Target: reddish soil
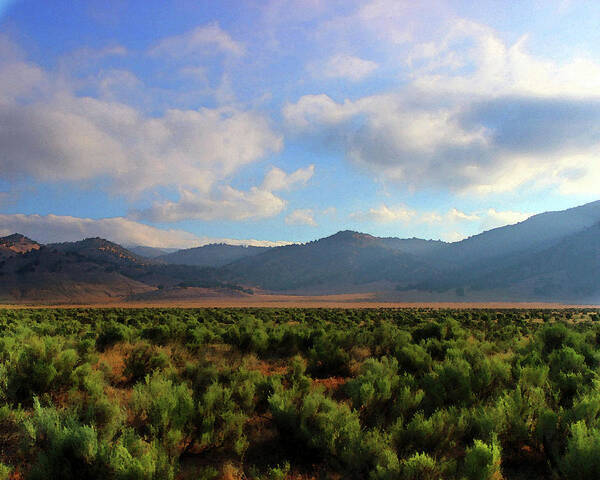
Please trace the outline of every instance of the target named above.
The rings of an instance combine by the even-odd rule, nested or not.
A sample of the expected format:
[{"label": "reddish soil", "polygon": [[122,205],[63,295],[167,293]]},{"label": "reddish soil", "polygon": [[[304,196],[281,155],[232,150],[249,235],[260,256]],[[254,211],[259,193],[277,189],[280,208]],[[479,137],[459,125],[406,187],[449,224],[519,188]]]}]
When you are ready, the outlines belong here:
[{"label": "reddish soil", "polygon": [[599,305],[572,305],[556,303],[524,302],[408,302],[387,301],[380,299],[377,293],[362,293],[312,296],[290,295],[270,295],[266,294],[238,297],[211,297],[180,299],[167,299],[156,301],[127,301],[118,300],[98,303],[93,301],[68,304],[21,303],[17,304],[0,304],[0,308],[141,308],[240,308],[245,307],[268,308],[422,308],[445,309],[534,309],[549,308],[556,309],[579,308],[599,308]]}]

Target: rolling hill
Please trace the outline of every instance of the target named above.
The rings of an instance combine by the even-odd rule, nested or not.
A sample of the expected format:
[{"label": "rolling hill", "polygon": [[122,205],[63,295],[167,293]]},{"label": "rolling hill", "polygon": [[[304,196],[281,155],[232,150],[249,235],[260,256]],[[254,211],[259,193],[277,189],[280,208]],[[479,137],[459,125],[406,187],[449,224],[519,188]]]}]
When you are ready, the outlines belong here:
[{"label": "rolling hill", "polygon": [[183,265],[164,265],[134,254],[120,245],[101,238],[90,238],[75,242],[41,245],[19,235],[0,238],[0,245],[9,252],[0,262],[0,302],[19,302],[67,303],[72,302],[99,302],[125,299],[142,294],[151,295],[155,292],[177,292],[188,285],[239,294],[243,289],[236,285],[227,284],[217,281],[212,270]]},{"label": "rolling hill", "polygon": [[341,291],[357,285],[375,282],[407,282],[436,271],[436,266],[427,260],[428,256],[444,247],[444,242],[413,239],[379,238],[367,234],[349,231],[342,231],[334,235],[312,242],[273,248],[261,254],[239,260],[230,264],[223,269],[225,277],[237,283],[254,285],[270,290],[290,290],[306,288],[325,290]]},{"label": "rolling hill", "polygon": [[269,250],[270,247],[263,247],[221,244],[213,244],[187,249],[179,250],[173,253],[165,254],[155,257],[155,260],[169,264],[188,265],[207,267],[220,267],[228,264],[240,259],[254,256]]},{"label": "rolling hill", "polygon": [[44,246],[19,234],[0,238],[0,301],[29,300],[51,302],[90,298],[97,300],[139,298],[181,299],[211,293],[221,296],[248,294],[255,289],[272,293],[315,294],[379,292],[386,298],[406,298],[405,291],[413,298],[491,301],[499,300],[585,302],[600,303],[600,201],[576,208],[537,215],[517,224],[494,229],[455,243],[417,239],[382,238],[346,230],[312,242],[269,248],[236,246],[217,244],[183,250],[150,258],[138,254],[105,239],[93,238]]}]

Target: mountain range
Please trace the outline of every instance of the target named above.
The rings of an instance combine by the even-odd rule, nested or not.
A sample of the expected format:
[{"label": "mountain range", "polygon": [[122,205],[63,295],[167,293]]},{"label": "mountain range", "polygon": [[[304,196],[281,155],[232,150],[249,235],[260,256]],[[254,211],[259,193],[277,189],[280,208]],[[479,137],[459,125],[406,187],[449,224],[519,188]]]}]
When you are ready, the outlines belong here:
[{"label": "mountain range", "polygon": [[455,243],[418,239],[383,238],[347,230],[312,242],[275,247],[259,247],[216,244],[174,251],[139,246],[128,249],[104,239],[94,238],[73,242],[43,245],[17,233],[0,239],[0,302],[99,302],[110,300],[192,299],[201,296],[243,296],[273,293],[317,295],[339,293],[378,292],[378,298],[387,300],[518,301],[536,301],[600,303],[600,201],[563,211],[542,213],[516,224],[493,229]]}]

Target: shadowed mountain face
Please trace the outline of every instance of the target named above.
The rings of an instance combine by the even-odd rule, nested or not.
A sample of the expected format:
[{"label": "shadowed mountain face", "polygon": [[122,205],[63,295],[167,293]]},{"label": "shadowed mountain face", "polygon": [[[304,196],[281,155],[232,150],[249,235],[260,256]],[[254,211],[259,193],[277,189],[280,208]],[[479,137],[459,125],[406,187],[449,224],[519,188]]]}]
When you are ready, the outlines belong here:
[{"label": "shadowed mountain face", "polygon": [[77,255],[87,259],[97,261],[101,263],[107,263],[128,266],[147,263],[148,261],[119,245],[104,239],[97,237],[95,238],[88,238],[80,241],[49,244],[48,248],[64,253],[68,253]]},{"label": "shadowed mountain face", "polygon": [[343,291],[345,287],[367,283],[384,281],[404,283],[424,276],[436,270],[436,266],[427,261],[428,256],[443,248],[445,244],[441,242],[412,239],[404,240],[392,238],[380,238],[356,232],[344,231],[329,237],[305,244],[273,248],[261,254],[234,262],[224,269],[224,275],[232,281],[259,286],[271,290],[287,290],[311,287],[333,288]]},{"label": "shadowed mountain face", "polygon": [[502,258],[506,255],[521,252],[539,251],[550,246],[566,236],[585,230],[600,221],[600,201],[562,211],[542,213],[531,217],[523,222],[494,229],[452,244],[443,253],[444,259],[455,264],[470,263],[494,257]]},{"label": "shadowed mountain face", "polygon": [[129,251],[136,255],[150,259],[152,259],[178,251],[178,249],[168,248],[161,248],[142,246],[135,246],[127,248]]},{"label": "shadowed mountain face", "polygon": [[156,257],[156,260],[169,264],[190,265],[206,267],[220,267],[228,264],[240,259],[257,255],[270,249],[267,247],[245,246],[228,245],[220,243],[222,244],[211,244],[199,247],[181,250]]},{"label": "shadowed mountain face", "polygon": [[21,253],[16,252],[0,261],[0,301],[6,302],[17,301],[52,302],[100,302],[117,299],[126,299],[136,295],[147,294],[160,290],[178,289],[183,284],[190,283],[208,289],[213,288],[240,291],[239,287],[232,285],[224,285],[215,280],[212,271],[191,266],[162,265],[136,255],[117,244],[101,238],[91,238],[76,242],[68,242],[43,246],[34,242],[37,247]]},{"label": "shadowed mountain face", "polygon": [[347,230],[313,242],[270,248],[233,246],[218,244],[180,251],[152,259],[143,257],[107,240],[96,238],[43,246],[18,234],[0,239],[0,301],[36,299],[49,302],[91,297],[99,301],[109,298],[187,298],[207,289],[219,289],[220,295],[248,294],[247,288],[257,288],[275,292],[313,293],[333,293],[379,291],[391,298],[402,298],[403,292],[411,292],[411,298],[491,301],[512,300],[579,302],[600,303],[600,201],[572,209],[537,215],[521,223],[495,229],[456,243],[415,239],[381,238]]},{"label": "shadowed mountain face", "polygon": [[535,296],[541,298],[571,298],[586,299],[590,302],[600,302],[600,222],[575,234],[565,236],[553,245],[534,253],[518,253],[507,258],[504,265],[498,266],[485,275],[480,274],[470,282],[472,288],[484,290],[495,288],[509,288],[527,291],[532,288]]},{"label": "shadowed mountain face", "polygon": [[417,299],[420,293],[473,292],[480,298],[491,300],[551,300],[562,301],[577,300],[600,301],[600,251],[596,248],[600,217],[600,201],[560,212],[549,212],[534,216],[520,223],[491,230],[456,243],[447,243],[413,239],[379,238],[355,232],[343,232],[311,243],[276,248],[257,256],[235,262],[227,266],[225,274],[232,281],[274,290],[306,289],[312,286],[321,286],[342,292],[361,284],[368,290],[373,282],[392,282],[398,291],[416,291]]}]

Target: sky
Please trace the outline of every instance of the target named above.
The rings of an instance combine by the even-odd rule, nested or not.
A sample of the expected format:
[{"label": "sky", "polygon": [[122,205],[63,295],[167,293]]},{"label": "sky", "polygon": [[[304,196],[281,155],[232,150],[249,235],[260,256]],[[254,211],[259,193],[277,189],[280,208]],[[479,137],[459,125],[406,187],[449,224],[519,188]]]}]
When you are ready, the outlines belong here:
[{"label": "sky", "polygon": [[570,0],[479,1],[331,0],[228,1],[166,0],[0,0],[0,234],[19,232],[45,243],[101,236],[126,245],[184,248],[219,241],[268,245],[309,241],[348,229],[381,236],[416,237],[454,241],[546,211],[568,208],[600,199],[600,2]]}]

